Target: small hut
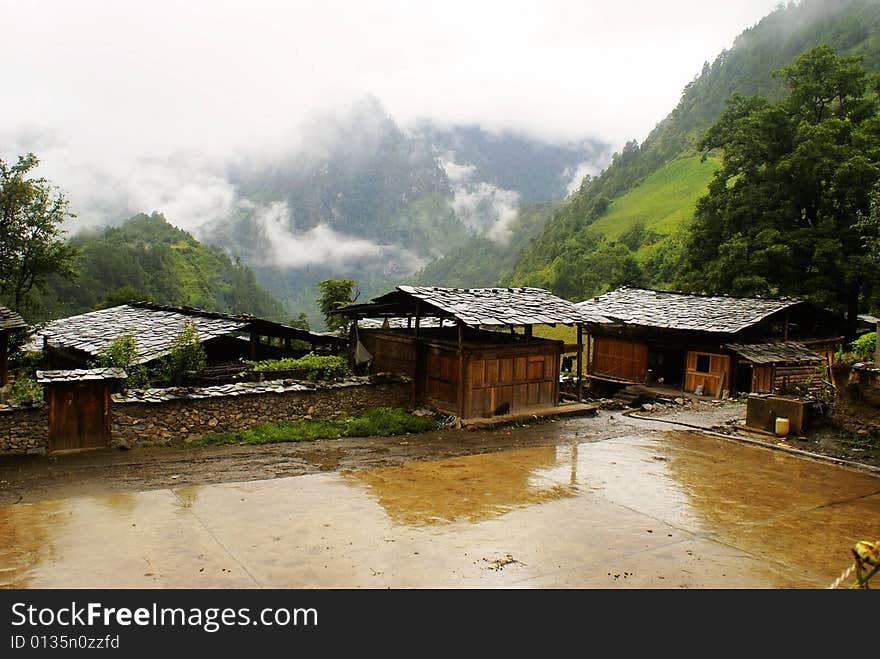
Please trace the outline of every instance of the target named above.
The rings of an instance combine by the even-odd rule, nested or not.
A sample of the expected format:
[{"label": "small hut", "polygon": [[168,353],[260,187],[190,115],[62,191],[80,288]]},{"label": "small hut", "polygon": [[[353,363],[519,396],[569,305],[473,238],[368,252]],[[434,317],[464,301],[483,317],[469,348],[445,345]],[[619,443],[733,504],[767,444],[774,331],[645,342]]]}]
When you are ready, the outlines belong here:
[{"label": "small hut", "polygon": [[[465,419],[517,413],[559,405],[560,355],[576,351],[579,366],[582,352],[581,323],[588,320],[596,324],[609,320],[537,288],[454,288],[400,286],[368,303],[344,307],[338,312],[353,319],[351,353],[357,361],[370,361],[374,371],[392,372],[410,377],[413,384],[412,405],[426,405]],[[578,343],[566,345],[561,341],[540,338],[533,335],[533,326],[557,324],[578,326]],[[359,321],[371,319],[370,327],[361,327]]]},{"label": "small hut", "polygon": [[49,451],[101,448],[109,445],[111,430],[111,392],[114,385],[127,376],[122,368],[92,368],[86,369],[37,371],[37,381],[47,389],[49,446]]}]

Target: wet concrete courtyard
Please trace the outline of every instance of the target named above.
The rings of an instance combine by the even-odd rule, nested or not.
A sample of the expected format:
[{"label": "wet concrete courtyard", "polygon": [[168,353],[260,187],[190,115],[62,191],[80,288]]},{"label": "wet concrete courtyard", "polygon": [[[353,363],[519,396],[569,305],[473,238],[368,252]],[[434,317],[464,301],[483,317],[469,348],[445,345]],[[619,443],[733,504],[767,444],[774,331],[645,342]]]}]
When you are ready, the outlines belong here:
[{"label": "wet concrete courtyard", "polygon": [[598,440],[589,437],[590,419],[572,419],[558,426],[559,441],[482,453],[252,481],[183,486],[136,492],[113,492],[0,506],[0,586],[7,588],[215,588],[826,588],[851,562],[850,548],[856,541],[880,538],[880,476],[696,432],[630,426],[624,433]]}]

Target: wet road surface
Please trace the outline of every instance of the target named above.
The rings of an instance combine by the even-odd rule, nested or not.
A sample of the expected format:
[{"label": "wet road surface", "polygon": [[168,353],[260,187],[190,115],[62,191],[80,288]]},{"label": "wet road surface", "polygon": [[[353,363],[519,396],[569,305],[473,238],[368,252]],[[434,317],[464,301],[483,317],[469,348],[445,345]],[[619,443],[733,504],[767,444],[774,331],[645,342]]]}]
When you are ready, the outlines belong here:
[{"label": "wet road surface", "polygon": [[341,588],[825,588],[851,563],[850,549],[857,540],[880,538],[880,476],[699,433],[634,426],[591,438],[592,419],[573,419],[544,430],[540,442],[483,452],[365,467],[254,481],[181,486],[140,492],[116,492],[0,506],[0,586],[24,588],[55,587],[164,588],[208,587]]}]

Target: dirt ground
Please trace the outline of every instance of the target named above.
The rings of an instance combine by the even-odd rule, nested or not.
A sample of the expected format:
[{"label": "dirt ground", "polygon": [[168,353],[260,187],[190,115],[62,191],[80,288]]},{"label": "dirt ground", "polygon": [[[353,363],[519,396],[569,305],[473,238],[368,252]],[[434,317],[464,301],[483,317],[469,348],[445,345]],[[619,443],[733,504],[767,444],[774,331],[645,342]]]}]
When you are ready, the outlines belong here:
[{"label": "dirt ground", "polygon": [[801,452],[880,470],[880,452],[851,444],[827,428],[799,439],[749,433],[743,427],[746,404],[736,401],[691,400],[686,405],[662,404],[625,413],[623,409],[603,409],[595,416],[548,419],[478,430],[446,428],[418,435],[339,439],[259,445],[150,447],[127,450],[110,449],[58,455],[0,456],[0,504],[38,501],[111,492],[130,492],[204,484],[260,480],[323,472],[395,465],[413,461],[438,459],[530,447],[604,440],[624,436],[646,425],[658,430],[697,428],[793,452]]}]

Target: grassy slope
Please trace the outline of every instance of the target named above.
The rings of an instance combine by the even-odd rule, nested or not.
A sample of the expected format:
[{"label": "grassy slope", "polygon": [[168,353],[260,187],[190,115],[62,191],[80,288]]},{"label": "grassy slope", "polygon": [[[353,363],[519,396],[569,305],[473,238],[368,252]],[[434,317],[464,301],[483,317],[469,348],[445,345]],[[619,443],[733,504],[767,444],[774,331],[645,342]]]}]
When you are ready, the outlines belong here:
[{"label": "grassy slope", "polygon": [[589,227],[588,232],[602,234],[609,240],[619,239],[624,233],[640,223],[647,229],[668,235],[692,218],[697,200],[706,193],[709,182],[720,161],[716,158],[709,158],[703,163],[699,155],[695,155],[675,160],[665,165],[646,178],[642,183],[612,202],[607,212]]}]

